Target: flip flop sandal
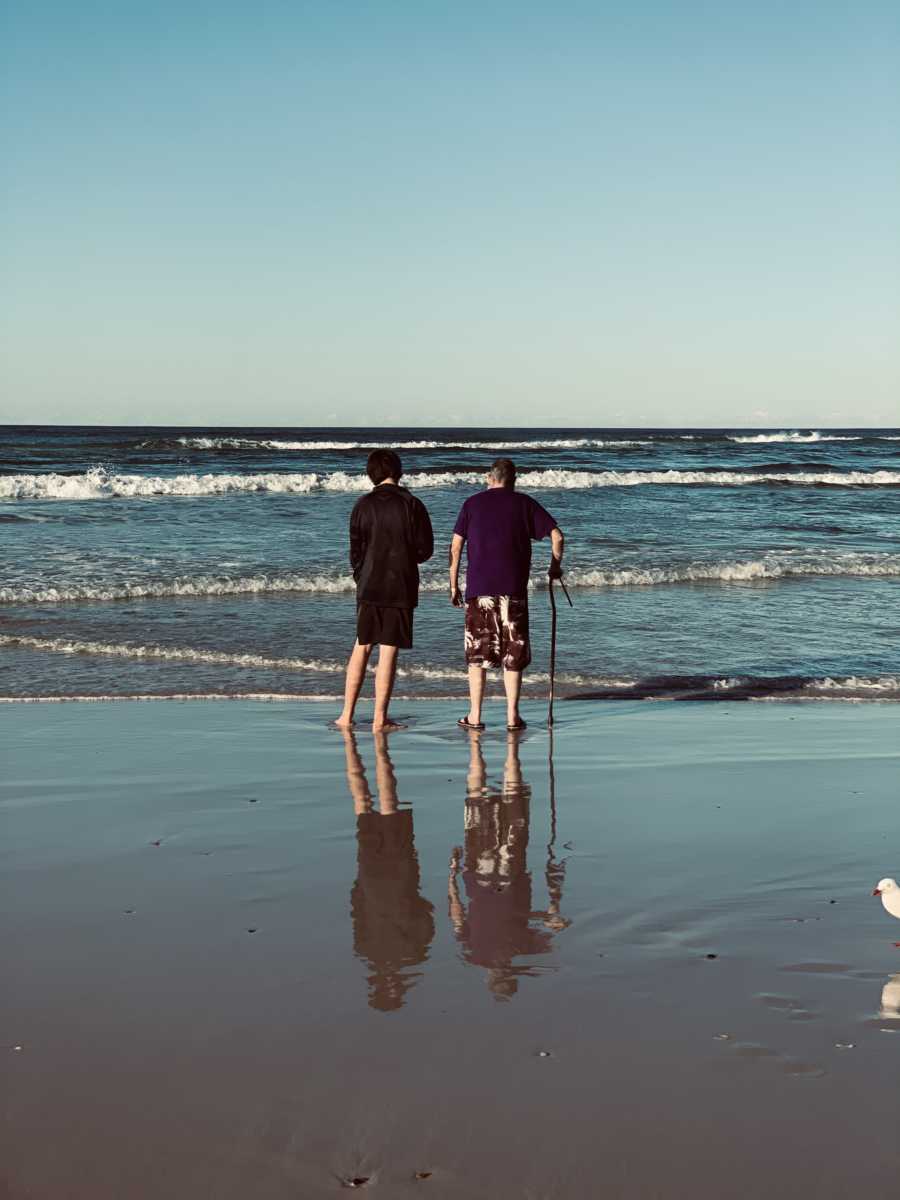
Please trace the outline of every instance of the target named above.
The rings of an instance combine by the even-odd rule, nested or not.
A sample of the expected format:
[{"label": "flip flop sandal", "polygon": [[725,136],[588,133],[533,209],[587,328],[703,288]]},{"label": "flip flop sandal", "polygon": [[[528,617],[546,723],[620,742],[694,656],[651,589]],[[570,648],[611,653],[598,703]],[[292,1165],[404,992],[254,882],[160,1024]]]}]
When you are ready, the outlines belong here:
[{"label": "flip flop sandal", "polygon": [[515,724],[507,724],[507,731],[511,732],[524,731],[527,727],[527,723],[521,719]]},{"label": "flip flop sandal", "polygon": [[485,725],[482,723],[474,724],[469,722],[467,717],[458,718],[457,724],[460,728],[477,731],[481,731],[485,729]]}]

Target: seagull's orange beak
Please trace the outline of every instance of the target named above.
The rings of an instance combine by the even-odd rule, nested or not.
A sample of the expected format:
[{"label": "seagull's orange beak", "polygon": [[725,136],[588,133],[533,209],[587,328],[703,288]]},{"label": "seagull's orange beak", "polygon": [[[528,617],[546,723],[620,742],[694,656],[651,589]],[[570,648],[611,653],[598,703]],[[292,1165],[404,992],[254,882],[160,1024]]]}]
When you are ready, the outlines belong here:
[{"label": "seagull's orange beak", "polygon": [[874,896],[878,896],[882,894],[880,889],[876,887],[876,888],[873,889],[872,895]]}]

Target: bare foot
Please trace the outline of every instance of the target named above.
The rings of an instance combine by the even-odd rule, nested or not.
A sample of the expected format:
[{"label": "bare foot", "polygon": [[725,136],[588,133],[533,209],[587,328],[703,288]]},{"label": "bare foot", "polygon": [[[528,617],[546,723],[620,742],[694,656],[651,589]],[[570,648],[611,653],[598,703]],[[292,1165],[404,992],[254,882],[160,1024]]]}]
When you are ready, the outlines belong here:
[{"label": "bare foot", "polygon": [[401,723],[393,721],[388,718],[380,722],[373,722],[372,729],[372,733],[387,733],[405,729],[408,727]]},{"label": "bare foot", "polygon": [[355,726],[355,722],[352,717],[346,717],[343,713],[333,721],[333,726],[339,729],[350,729]]}]

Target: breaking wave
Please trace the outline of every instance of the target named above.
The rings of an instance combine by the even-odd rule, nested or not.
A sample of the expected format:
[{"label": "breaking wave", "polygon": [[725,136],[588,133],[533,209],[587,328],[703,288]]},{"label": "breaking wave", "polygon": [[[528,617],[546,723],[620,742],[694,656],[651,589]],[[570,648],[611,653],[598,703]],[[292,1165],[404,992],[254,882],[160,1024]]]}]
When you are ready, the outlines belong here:
[{"label": "breaking wave", "polygon": [[[631,700],[698,701],[778,701],[848,700],[853,701],[879,700],[900,701],[900,676],[886,675],[871,677],[860,676],[813,678],[806,676],[730,676],[718,677],[710,675],[664,676],[637,678],[626,696]],[[625,697],[620,693],[601,688],[582,691],[566,699],[577,701],[621,699]]]},{"label": "breaking wave", "polygon": [[794,431],[786,431],[778,433],[763,433],[752,435],[730,435],[727,440],[741,444],[790,443],[811,443],[836,441],[841,442],[865,440],[861,435],[854,436],[823,433],[816,431],[805,433]]},{"label": "breaking wave", "polygon": [[[533,440],[504,440],[482,441],[448,440],[419,440],[395,442],[302,440],[262,439],[235,437],[193,437],[181,436],[171,443],[186,448],[208,450],[247,450],[260,449],[278,451],[343,451],[384,448],[418,450],[439,449],[483,449],[487,450],[520,449],[530,450],[629,447],[653,444],[649,440],[578,438],[568,438]],[[161,444],[146,442],[142,446],[147,447]]]},{"label": "breaking wave", "polygon": [[[134,645],[65,638],[45,638],[26,635],[0,634],[0,647],[21,648],[71,655],[93,655],[118,658],[186,662],[331,675],[343,675],[345,663],[326,660],[276,657],[253,653],[241,653],[199,648],[152,645]],[[465,669],[415,665],[396,669],[398,677],[426,680],[451,680],[458,683],[466,681]],[[618,689],[633,687],[633,681],[568,673],[557,673],[556,681],[577,686],[594,686]],[[529,683],[549,683],[549,675],[541,672],[528,672]]]},{"label": "breaking wave", "polygon": [[108,643],[90,640],[69,639],[64,637],[52,638],[1,634],[0,646],[19,647],[57,653],[95,655],[133,659],[149,659],[167,661],[183,661],[245,667],[275,668],[302,672],[335,674],[343,672],[343,664],[316,659],[274,658],[258,654],[225,652],[213,650],[153,645],[132,645]]},{"label": "breaking wave", "polygon": [[0,586],[0,603],[12,604],[131,600],[173,597],[211,597],[255,594],[300,593],[342,593],[354,590],[355,584],[352,575],[303,575],[294,573],[234,577],[201,575],[163,580],[134,581],[111,584],[76,582],[58,586]]},{"label": "breaking wave", "polygon": [[0,499],[25,500],[61,500],[76,501],[119,497],[188,496],[213,496],[236,492],[264,492],[309,493],[317,487],[319,478],[316,474],[272,473],[248,475],[218,474],[184,474],[165,477],[110,473],[104,467],[95,467],[82,474],[64,475],[56,473],[11,475],[0,477]]},{"label": "breaking wave", "polygon": [[740,486],[772,483],[805,486],[900,486],[900,471],[879,470],[870,472],[858,471],[780,471],[683,470],[673,469],[654,471],[631,470],[591,472],[546,470],[520,474],[517,481],[525,488],[566,490],[600,487],[619,487],[649,485]]},{"label": "breaking wave", "polygon": [[[0,476],[0,500],[59,500],[76,501],[108,498],[201,497],[238,493],[307,494],[315,492],[360,493],[372,487],[367,477],[339,471],[327,474],[280,472],[245,474],[215,473],[156,476],[112,473],[99,466],[81,474],[66,475],[53,473]],[[576,490],[647,485],[732,486],[775,484],[802,486],[870,487],[900,487],[900,471],[784,471],[678,470],[580,471],[548,469],[522,473],[518,477],[519,484],[527,490]],[[427,488],[478,487],[482,479],[481,472],[437,472],[406,475],[403,482],[414,490]]]},{"label": "breaking wave", "polygon": [[[334,697],[325,694],[233,692],[169,692],[165,693],[110,693],[30,696],[0,695],[0,704],[55,704],[78,703],[145,702],[178,701],[215,701],[294,702],[319,702],[334,703]],[[408,698],[396,695],[397,701]]]},{"label": "breaking wave", "polygon": [[[595,568],[573,568],[564,575],[568,586],[586,589],[626,586],[650,586],[713,582],[736,583],[809,577],[900,577],[900,554],[832,552],[773,553],[754,559],[720,562],[696,562],[657,567]],[[93,602],[166,598],[211,597],[289,593],[310,594],[340,594],[354,592],[355,584],[352,574],[303,574],[294,571],[231,577],[226,575],[200,574],[170,579],[124,581],[112,584],[85,581],[60,584],[0,586],[0,604],[46,604],[85,601]],[[444,575],[424,577],[420,586],[423,592],[442,592],[448,587]],[[531,587],[547,586],[542,574],[531,580]]]},{"label": "breaking wave", "polygon": [[808,692],[826,695],[851,695],[855,697],[870,695],[874,698],[881,696],[888,697],[893,695],[900,696],[900,676],[890,676],[868,677],[852,676],[841,678],[827,677],[811,681],[807,686]]},{"label": "breaking wave", "polygon": [[[830,677],[776,676],[667,675],[623,678],[564,673],[556,675],[558,684],[578,690],[564,698],[570,700],[661,700],[700,701],[821,700],[900,700],[900,675]],[[64,638],[45,638],[22,635],[0,635],[0,646],[71,655],[93,655],[120,658],[233,666],[340,677],[345,665],[332,661],[152,645],[131,645]],[[449,681],[464,687],[465,671],[435,666],[413,666],[398,669],[398,677],[416,680]],[[169,693],[169,698],[236,698],[225,691],[201,693]],[[243,698],[308,698],[274,693],[241,693]],[[6,696],[3,701],[60,700],[68,697]],[[527,675],[528,684],[547,684],[548,675],[537,672]],[[112,694],[84,699],[151,698],[149,694],[131,697]],[[330,698],[338,698],[338,679]]]},{"label": "breaking wave", "polygon": [[874,553],[806,552],[797,555],[773,554],[754,559],[725,562],[699,562],[663,567],[573,570],[564,576],[568,585],[583,587],[644,586],[700,582],[736,583],[808,577],[900,577],[900,554]]},{"label": "breaking wave", "polygon": [[[119,693],[28,695],[0,695],[0,704],[126,703],[130,702],[195,701],[248,701],[260,703],[287,703],[310,702],[334,705],[340,698],[338,694],[291,692],[259,692],[191,691],[193,692]],[[393,700],[398,703],[413,703],[423,701],[433,701],[461,703],[470,701],[468,693],[438,695],[425,693],[394,692]],[[502,701],[498,699],[487,703]]]},{"label": "breaking wave", "polygon": [[830,441],[847,442],[875,440],[900,441],[897,435],[858,432],[854,434],[813,431],[786,431],[782,432],[744,433],[671,433],[656,431],[641,437],[591,437],[587,436],[525,439],[513,437],[507,440],[496,438],[487,440],[458,438],[387,441],[316,439],[294,439],[279,437],[190,435],[139,442],[138,448],[155,448],[176,447],[201,450],[258,450],[307,452],[369,450],[388,446],[400,450],[515,450],[595,449],[665,445],[685,441],[715,442],[724,441],[740,444],[791,443],[800,444]]}]

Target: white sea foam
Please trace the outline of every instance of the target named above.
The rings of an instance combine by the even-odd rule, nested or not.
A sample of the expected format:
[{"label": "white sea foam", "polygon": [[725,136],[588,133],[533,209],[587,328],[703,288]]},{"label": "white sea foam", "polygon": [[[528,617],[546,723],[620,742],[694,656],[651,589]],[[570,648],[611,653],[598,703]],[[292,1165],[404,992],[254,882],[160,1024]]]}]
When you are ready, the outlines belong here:
[{"label": "white sea foam", "polygon": [[877,677],[850,676],[842,678],[826,677],[809,682],[805,687],[808,692],[831,693],[838,692],[856,694],[888,695],[900,693],[900,676],[886,675]]},{"label": "white sea foam", "polygon": [[[61,585],[0,587],[0,603],[14,604],[128,600],[173,597],[210,597],[255,594],[300,593],[345,593],[356,589],[352,575],[305,575],[294,573],[233,577],[201,574],[165,580],[126,581],[116,584],[76,582]],[[440,588],[446,587],[446,582],[440,581]]]},{"label": "white sea foam", "polygon": [[[808,577],[900,577],[900,554],[826,551],[816,552],[769,554],[757,559],[720,562],[697,562],[660,567],[600,568],[572,568],[565,575],[567,586],[587,589],[626,586],[652,586],[712,582],[735,583]],[[239,576],[201,574],[164,580],[134,580],[111,584],[90,581],[0,587],[0,604],[48,604],[84,601],[100,602],[165,598],[218,597],[288,593],[297,594],[346,594],[356,590],[352,574],[304,574],[295,572]],[[420,585],[422,592],[443,592],[447,586],[445,576],[424,577]],[[531,580],[531,587],[547,586],[542,574]]]},{"label": "white sea foam", "polygon": [[574,569],[566,574],[566,584],[583,587],[647,586],[699,582],[713,582],[736,583],[802,577],[900,577],[900,554],[876,554],[832,552],[806,553],[796,555],[772,554],[756,559],[721,562],[701,562],[663,567],[608,569]]},{"label": "white sea foam", "polygon": [[[704,441],[717,439],[711,435],[661,433],[650,438],[549,438],[530,440],[440,440],[424,439],[395,442],[324,440],[297,440],[274,438],[253,438],[229,436],[181,436],[172,443],[188,449],[217,450],[328,451],[368,450],[385,447],[413,450],[497,450],[588,449],[664,445],[671,441]],[[813,431],[783,431],[774,433],[723,435],[725,440],[740,444],[804,444],[820,442],[844,442],[866,440],[900,440],[899,436],[873,433],[852,435]],[[151,446],[159,443],[146,442],[142,446]]]},{"label": "white sea foam", "polygon": [[[367,491],[372,486],[365,475],[276,472],[246,474],[216,473],[151,476],[111,473],[98,466],[80,475],[49,473],[0,476],[0,500],[57,500],[78,501],[108,498],[193,497],[219,496],[232,493],[308,494],[314,492],[354,493]],[[747,486],[774,483],[801,486],[900,486],[900,470],[853,471],[743,472],[723,470],[597,471],[545,470],[521,473],[517,481],[526,490],[572,490],[649,485]],[[412,473],[403,481],[414,490],[431,488],[480,487],[481,472]]]},{"label": "white sea foam", "polygon": [[858,471],[803,471],[793,472],[708,470],[656,470],[606,471],[596,472],[547,470],[520,474],[517,479],[523,489],[544,489],[575,490],[587,488],[659,485],[745,486],[773,483],[809,486],[900,486],[900,471],[879,470],[870,472]]},{"label": "white sea foam", "polygon": [[[183,701],[198,701],[239,700],[262,702],[312,702],[333,703],[337,697],[325,694],[273,693],[174,692],[164,693],[129,693],[117,694],[111,693],[91,695],[83,694],[32,696],[0,696],[0,704],[44,704],[87,703]],[[395,696],[396,701],[406,697]]]},{"label": "white sea foam", "polygon": [[794,443],[809,443],[839,441],[839,442],[863,440],[861,436],[854,436],[830,434],[813,431],[809,433],[803,433],[795,431],[787,431],[778,433],[764,433],[752,435],[729,436],[727,440],[741,444]]},{"label": "white sea foam", "polygon": [[[215,474],[184,474],[166,477],[111,473],[100,467],[95,467],[82,474],[62,475],[57,473],[13,475],[0,477],[0,498],[16,500],[56,499],[74,501],[119,497],[188,496],[212,496],[235,492],[260,492],[309,493],[319,485],[319,476],[313,473]],[[347,486],[339,490],[352,490]]]},{"label": "white sea foam", "polygon": [[182,437],[176,438],[176,444],[186,448],[209,450],[220,449],[260,449],[278,451],[342,451],[384,448],[418,450],[437,449],[441,450],[566,449],[629,447],[653,444],[648,440],[576,438],[507,441],[421,440],[390,442],[260,439],[234,437]]},{"label": "white sea foam", "polygon": [[[27,635],[0,634],[0,647],[20,648],[70,655],[92,655],[130,659],[183,662],[332,675],[344,673],[345,664],[326,660],[270,656],[247,652],[243,653],[188,647],[175,647],[155,645],[132,645],[62,637],[46,638]],[[465,671],[460,668],[415,665],[397,668],[398,677],[433,681],[450,680],[459,683],[465,681]],[[556,676],[558,682],[581,686],[628,688],[634,686],[634,681],[615,678],[586,676],[578,673],[563,673]],[[532,683],[546,683],[550,679],[546,673],[530,672],[527,679]]]},{"label": "white sea foam", "polygon": [[[340,694],[279,692],[208,692],[127,693],[73,694],[65,695],[0,695],[0,704],[125,703],[129,702],[196,701],[248,701],[268,703],[285,703],[314,702],[324,704],[333,704],[342,698]],[[397,703],[413,703],[423,701],[445,703],[460,703],[469,701],[469,694],[427,694],[395,692],[392,700]],[[485,697],[485,703],[489,705],[505,703],[505,697]]]},{"label": "white sea foam", "polygon": [[43,651],[73,655],[95,655],[133,659],[149,659],[167,661],[181,661],[245,667],[272,668],[313,673],[339,674],[345,669],[343,664],[326,660],[272,657],[258,654],[227,652],[187,647],[173,647],[154,645],[130,645],[60,637],[54,638],[0,634],[0,646],[20,647]]}]

